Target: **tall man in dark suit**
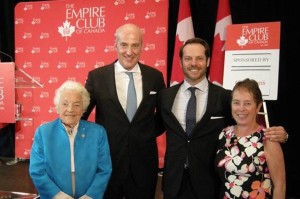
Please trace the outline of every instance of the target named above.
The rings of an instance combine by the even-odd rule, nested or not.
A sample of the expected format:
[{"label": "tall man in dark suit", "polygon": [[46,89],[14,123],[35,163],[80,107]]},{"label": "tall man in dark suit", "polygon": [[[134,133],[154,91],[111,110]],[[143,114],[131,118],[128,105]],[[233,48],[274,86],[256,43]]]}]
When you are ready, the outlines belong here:
[{"label": "tall man in dark suit", "polygon": [[[104,126],[107,131],[110,146],[113,169],[112,173],[104,198],[109,199],[137,198],[138,199],[153,199],[155,195],[156,186],[158,174],[158,153],[156,141],[156,137],[164,132],[160,127],[159,122],[156,117],[157,97],[158,92],[165,87],[165,85],[162,73],[152,67],[139,63],[139,59],[142,51],[142,46],[143,42],[142,33],[139,27],[133,24],[124,24],[116,30],[116,41],[115,46],[117,51],[118,59],[109,65],[95,69],[89,72],[86,82],[86,87],[91,96],[91,102],[83,118],[87,119],[93,108],[96,107],[96,122]],[[136,93],[137,109],[131,121],[127,117],[126,113],[127,89],[129,82],[129,77],[126,72],[132,72]]]},{"label": "tall man in dark suit", "polygon": [[[218,192],[218,181],[214,167],[214,159],[216,151],[217,137],[223,128],[232,123],[230,105],[231,91],[215,85],[208,81],[206,74],[210,61],[210,48],[206,41],[199,38],[193,38],[186,41],[179,51],[180,61],[185,80],[181,83],[161,91],[158,98],[158,110],[165,124],[167,140],[162,186],[164,195],[164,199],[212,199],[217,198]],[[188,87],[195,87],[196,102],[196,123],[191,132],[187,135],[186,128],[188,123],[186,121],[186,113],[188,101],[191,95]],[[283,142],[286,133],[283,127],[272,127],[268,129],[269,135],[273,140]]]}]

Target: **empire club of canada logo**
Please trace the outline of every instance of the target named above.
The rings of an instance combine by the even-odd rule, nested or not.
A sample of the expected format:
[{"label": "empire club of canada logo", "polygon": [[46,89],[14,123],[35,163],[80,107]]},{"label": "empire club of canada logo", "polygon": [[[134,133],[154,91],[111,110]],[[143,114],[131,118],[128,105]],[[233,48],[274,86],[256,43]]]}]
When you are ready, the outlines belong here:
[{"label": "empire club of canada logo", "polygon": [[70,21],[69,23],[67,19],[63,24],[63,26],[59,26],[58,28],[58,32],[62,35],[63,38],[64,36],[67,42],[67,38],[70,37],[71,37],[71,36],[75,31],[75,26],[70,25]]},{"label": "empire club of canada logo", "polygon": [[237,40],[237,44],[240,46],[246,46],[247,42],[248,44],[248,39],[247,39],[243,36],[242,36],[238,39]]}]

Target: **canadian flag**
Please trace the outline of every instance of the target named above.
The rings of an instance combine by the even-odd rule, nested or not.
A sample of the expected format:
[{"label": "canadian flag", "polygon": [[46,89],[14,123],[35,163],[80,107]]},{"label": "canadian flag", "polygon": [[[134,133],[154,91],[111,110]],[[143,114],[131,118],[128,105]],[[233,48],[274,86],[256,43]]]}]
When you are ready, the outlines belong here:
[{"label": "canadian flag", "polygon": [[171,75],[171,79],[170,84],[171,86],[180,82],[183,80],[183,73],[181,69],[179,55],[179,50],[185,41],[189,39],[194,37],[194,32],[192,19],[191,15],[190,6],[189,0],[180,0],[179,3],[178,20],[176,33],[175,44],[173,59]]},{"label": "canadian flag", "polygon": [[[179,0],[178,20],[176,33],[175,44],[174,53],[173,57],[173,61],[170,84],[171,86],[177,84],[183,80],[183,73],[181,69],[179,55],[179,50],[185,41],[189,39],[194,37],[194,32],[192,20],[191,15],[189,0]],[[164,164],[164,159],[166,144],[166,137],[165,133],[163,134],[157,138],[158,151],[159,157],[159,168],[163,168]]]},{"label": "canadian flag", "polygon": [[212,52],[210,67],[209,76],[210,81],[217,84],[222,85],[223,83],[224,61],[225,51],[226,29],[227,25],[232,24],[232,23],[229,0],[219,0],[217,17],[215,29],[213,45]]}]

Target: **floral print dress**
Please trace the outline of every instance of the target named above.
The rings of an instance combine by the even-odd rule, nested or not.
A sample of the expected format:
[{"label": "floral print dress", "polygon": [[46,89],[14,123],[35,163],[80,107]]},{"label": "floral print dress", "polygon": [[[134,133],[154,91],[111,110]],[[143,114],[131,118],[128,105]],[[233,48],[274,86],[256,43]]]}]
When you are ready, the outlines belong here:
[{"label": "floral print dress", "polygon": [[220,198],[227,199],[243,199],[245,198],[250,199],[254,198],[259,199],[271,198],[271,191],[272,184],[264,152],[264,134],[262,125],[256,132],[244,137],[236,137],[234,130],[234,126],[230,126],[222,130],[219,136],[218,145],[215,162],[216,168],[222,184]]}]

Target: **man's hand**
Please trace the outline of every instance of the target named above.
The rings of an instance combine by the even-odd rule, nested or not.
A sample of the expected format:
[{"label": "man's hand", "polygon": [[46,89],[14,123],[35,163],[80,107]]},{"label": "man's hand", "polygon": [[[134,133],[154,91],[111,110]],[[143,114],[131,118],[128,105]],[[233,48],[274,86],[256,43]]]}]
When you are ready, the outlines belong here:
[{"label": "man's hand", "polygon": [[288,134],[282,126],[275,126],[273,127],[267,128],[263,131],[265,131],[265,137],[271,141],[279,142],[282,143],[286,143],[288,139],[289,135]]}]

